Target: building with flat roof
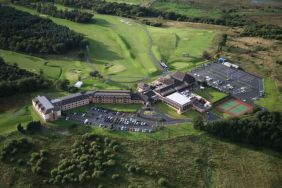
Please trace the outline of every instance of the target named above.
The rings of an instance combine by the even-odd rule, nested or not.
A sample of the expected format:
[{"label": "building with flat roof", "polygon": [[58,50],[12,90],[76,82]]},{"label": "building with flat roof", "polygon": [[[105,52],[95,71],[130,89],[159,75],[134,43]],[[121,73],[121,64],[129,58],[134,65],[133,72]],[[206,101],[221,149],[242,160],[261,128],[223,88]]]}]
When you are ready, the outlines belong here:
[{"label": "building with flat roof", "polygon": [[[200,112],[203,112],[211,108],[211,106],[209,102],[199,96],[198,96],[191,92],[196,85],[197,85],[196,80],[194,77],[186,73],[180,72],[179,71],[165,77],[162,77],[154,81],[148,85],[150,89],[144,90],[144,85],[138,85],[138,90],[147,102],[153,103],[152,102],[160,101],[168,105],[175,110],[180,114],[184,112],[189,109],[193,108]],[[200,104],[204,104],[201,107]]]},{"label": "building with flat roof", "polygon": [[169,105],[173,108],[177,110],[178,113],[181,113],[188,109],[191,105],[192,101],[191,98],[184,95],[178,92],[176,92],[174,93],[169,95],[165,97],[166,98],[162,101]]}]

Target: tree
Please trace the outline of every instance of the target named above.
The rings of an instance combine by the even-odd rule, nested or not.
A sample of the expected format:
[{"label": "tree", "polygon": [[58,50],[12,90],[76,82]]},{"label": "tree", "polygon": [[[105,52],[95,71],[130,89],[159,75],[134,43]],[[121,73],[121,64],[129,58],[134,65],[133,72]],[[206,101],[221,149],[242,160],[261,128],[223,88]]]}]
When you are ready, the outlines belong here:
[{"label": "tree", "polygon": [[159,177],[158,184],[160,186],[165,186],[167,184],[167,180],[165,178],[161,177],[160,179]]},{"label": "tree", "polygon": [[193,125],[195,129],[201,129],[202,128],[204,124],[203,121],[203,117],[202,116],[198,116],[194,118],[193,119]]},{"label": "tree", "polygon": [[218,50],[218,51],[222,51],[223,47],[225,47],[226,46],[227,38],[228,37],[227,34],[223,34],[219,43]]},{"label": "tree", "polygon": [[211,54],[210,54],[206,51],[204,51],[202,55],[203,58],[208,60],[211,59]]},{"label": "tree", "polygon": [[63,80],[58,82],[58,84],[59,88],[65,91],[68,91],[68,87],[70,83],[70,81],[66,79]]},{"label": "tree", "polygon": [[35,131],[39,130],[41,127],[41,125],[40,121],[34,121],[30,122],[27,124],[26,131],[32,133]]},{"label": "tree", "polygon": [[20,122],[17,126],[17,129],[20,133],[24,133],[24,129],[22,125],[21,124]]},{"label": "tree", "polygon": [[85,57],[85,52],[83,51],[79,51],[78,56],[80,59],[86,58]]}]

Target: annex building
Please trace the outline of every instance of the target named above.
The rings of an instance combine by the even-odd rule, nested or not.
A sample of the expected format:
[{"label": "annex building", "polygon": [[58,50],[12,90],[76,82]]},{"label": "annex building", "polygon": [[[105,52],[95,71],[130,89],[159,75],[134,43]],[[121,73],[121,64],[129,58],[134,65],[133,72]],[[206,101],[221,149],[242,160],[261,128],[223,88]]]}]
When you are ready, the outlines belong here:
[{"label": "annex building", "polygon": [[53,121],[59,119],[61,116],[61,112],[72,109],[92,103],[98,103],[121,104],[136,104],[140,103],[143,104],[144,102],[140,96],[140,95],[136,93],[132,93],[131,91],[127,90],[101,90],[97,91],[91,91],[78,93],[71,95],[62,97],[55,99],[50,99],[45,96],[39,96],[33,99],[32,102],[33,106],[36,111],[44,121]]},{"label": "annex building", "polygon": [[197,86],[196,79],[192,76],[188,74],[180,72],[176,72],[168,76],[160,78],[156,80],[149,84],[142,83],[138,85],[138,90],[145,99],[148,102],[152,103],[157,101],[161,101],[177,111],[180,114],[192,108],[202,113],[210,109],[211,107],[211,103],[197,94],[193,93],[193,89]]}]

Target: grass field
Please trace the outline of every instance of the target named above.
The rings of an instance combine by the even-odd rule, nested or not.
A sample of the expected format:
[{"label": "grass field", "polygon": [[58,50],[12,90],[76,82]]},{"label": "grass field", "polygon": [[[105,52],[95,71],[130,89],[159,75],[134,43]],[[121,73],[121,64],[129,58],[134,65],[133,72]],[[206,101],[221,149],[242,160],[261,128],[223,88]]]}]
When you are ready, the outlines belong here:
[{"label": "grass field", "polygon": [[17,124],[21,123],[23,126],[27,123],[31,121],[35,121],[40,120],[39,116],[35,112],[32,107],[31,104],[31,98],[36,95],[38,94],[36,93],[32,93],[34,94],[20,94],[7,98],[0,98],[0,135],[9,133],[15,131],[16,129]]},{"label": "grass field", "polygon": [[162,59],[166,61],[170,68],[177,70],[188,70],[195,67],[197,65],[204,62],[202,55],[203,51],[207,51],[212,49],[213,42],[217,32],[212,30],[197,29],[189,28],[190,27],[182,28],[165,28],[147,27],[153,40],[154,45],[153,47],[153,51],[155,55],[158,59]]},{"label": "grass field", "polygon": [[[81,24],[62,19],[55,18],[48,16],[44,16],[52,19],[55,23],[66,26],[73,30],[86,36],[89,42],[89,50],[88,54],[90,58],[90,62],[87,66],[89,70],[94,69],[99,71],[105,76],[110,76],[114,79],[117,74],[125,80],[135,80],[146,77],[157,72],[157,70],[148,53],[149,40],[145,32],[143,26],[132,20],[128,20],[124,18],[95,14],[95,24]],[[23,7],[15,6],[19,9],[34,14],[38,14],[34,11]],[[133,35],[129,34],[131,33],[136,33]],[[139,41],[143,41],[141,45]]]},{"label": "grass field", "polygon": [[169,2],[164,2],[156,1],[152,4],[152,8],[153,7],[160,10],[171,12],[175,12],[179,14],[185,15],[191,17],[198,17],[215,18],[219,18],[222,16],[222,12],[220,9],[214,8],[209,9],[204,9],[198,6],[192,5],[187,3]]},{"label": "grass field", "polygon": [[282,99],[282,95],[279,91],[277,87],[276,83],[273,79],[269,78],[266,78],[265,80],[264,78],[265,96],[265,97],[258,100],[256,103],[266,108],[267,110],[272,111],[282,111],[282,107],[281,103]]},{"label": "grass field", "polygon": [[[158,71],[150,55],[152,52],[159,60],[163,57],[168,60],[169,64],[173,69],[182,70],[190,69],[203,62],[201,58],[202,52],[211,48],[213,40],[216,35],[216,31],[210,31],[201,29],[183,28],[155,28],[142,25],[133,20],[114,16],[95,14],[95,24],[81,24],[62,19],[55,18],[44,15],[40,15],[52,19],[55,23],[66,26],[73,30],[86,36],[89,42],[89,49],[87,53],[89,57],[88,63],[78,60],[75,56],[70,53],[65,56],[50,56],[40,58],[7,51],[1,51],[1,55],[11,63],[19,60],[20,67],[36,72],[42,68],[47,77],[57,79],[67,78],[74,82],[81,76],[91,88],[96,83],[87,76],[91,70],[97,70],[107,79],[119,82],[135,82],[155,75]],[[19,9],[34,14],[38,14],[34,11],[23,7],[15,6]],[[153,40],[153,46],[150,50],[150,34]],[[190,57],[183,57],[183,53],[188,53]],[[146,32],[147,27],[149,31],[149,37]],[[43,64],[48,61],[47,65]],[[129,34],[134,32],[134,35]]]},{"label": "grass field", "polygon": [[146,134],[137,132],[117,131],[112,131],[108,129],[105,129],[97,127],[91,128],[91,132],[100,135],[108,136],[116,138],[120,138],[132,140],[138,141],[136,140],[162,140],[174,138],[181,136],[194,135],[198,135],[201,133],[200,132],[194,129],[191,123],[183,123],[183,124],[179,124],[171,125],[165,127],[161,130],[153,133],[148,133]]},{"label": "grass field", "polygon": [[172,118],[180,119],[184,119],[187,118],[192,119],[196,117],[201,115],[200,113],[194,110],[190,110],[182,114],[178,114],[176,111],[176,110],[173,109],[167,105],[161,102],[158,103],[153,106],[155,107],[157,111],[161,112]]},{"label": "grass field", "polygon": [[216,90],[216,89],[210,87],[206,87],[204,90],[200,90],[196,92],[199,95],[211,102],[214,103],[222,99],[228,95],[224,93]]}]

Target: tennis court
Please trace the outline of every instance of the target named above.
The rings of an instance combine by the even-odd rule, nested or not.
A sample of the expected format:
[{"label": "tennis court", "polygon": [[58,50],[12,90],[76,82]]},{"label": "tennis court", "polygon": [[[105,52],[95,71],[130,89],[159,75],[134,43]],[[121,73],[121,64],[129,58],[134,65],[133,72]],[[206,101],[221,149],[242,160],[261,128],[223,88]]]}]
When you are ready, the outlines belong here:
[{"label": "tennis court", "polygon": [[244,114],[249,113],[253,111],[253,107],[250,105],[240,100],[234,99],[229,99],[229,100],[222,103],[217,106],[217,110],[220,112],[222,112],[228,114],[232,117],[240,116]]}]

